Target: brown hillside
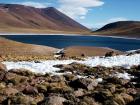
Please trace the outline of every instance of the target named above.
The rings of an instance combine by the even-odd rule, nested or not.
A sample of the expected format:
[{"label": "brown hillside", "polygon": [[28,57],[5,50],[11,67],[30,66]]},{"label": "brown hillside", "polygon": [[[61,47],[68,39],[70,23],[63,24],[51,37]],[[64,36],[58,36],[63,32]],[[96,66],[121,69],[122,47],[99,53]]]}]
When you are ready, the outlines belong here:
[{"label": "brown hillside", "polygon": [[39,56],[44,55],[52,55],[55,51],[59,50],[58,49],[51,47],[38,45],[28,44],[23,43],[10,40],[0,37],[0,55],[41,55]]},{"label": "brown hillside", "polygon": [[134,37],[140,37],[140,22],[138,21],[122,21],[118,22],[112,23],[106,25],[100,29],[96,31],[93,32],[93,34],[97,34],[108,35],[123,36]]},{"label": "brown hillside", "polygon": [[14,4],[0,4],[0,31],[3,30],[5,31],[7,28],[7,32],[10,31],[14,30],[18,29],[17,30],[21,29],[21,31],[26,29],[30,30],[29,29],[41,31],[49,30],[60,31],[65,31],[72,32],[70,31],[77,32],[81,32],[89,31],[89,29],[88,29],[82,25],[78,23],[69,17],[62,13],[56,9],[52,7],[47,8],[43,8],[41,9],[27,6]]}]

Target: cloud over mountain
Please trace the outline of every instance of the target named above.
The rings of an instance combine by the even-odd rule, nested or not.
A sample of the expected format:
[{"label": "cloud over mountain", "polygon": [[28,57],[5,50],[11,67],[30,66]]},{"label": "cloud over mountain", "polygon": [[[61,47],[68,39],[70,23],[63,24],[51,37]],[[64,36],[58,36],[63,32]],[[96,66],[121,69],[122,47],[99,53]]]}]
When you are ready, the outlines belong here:
[{"label": "cloud over mountain", "polygon": [[50,3],[42,3],[30,1],[25,1],[27,2],[16,3],[18,4],[27,5],[25,6],[30,6],[38,8],[44,8],[48,7]]},{"label": "cloud over mountain", "polygon": [[101,6],[105,3],[104,2],[100,0],[58,0],[59,4],[60,2],[59,10],[64,13],[73,18],[81,18],[82,16],[82,20],[83,19],[91,8]]}]

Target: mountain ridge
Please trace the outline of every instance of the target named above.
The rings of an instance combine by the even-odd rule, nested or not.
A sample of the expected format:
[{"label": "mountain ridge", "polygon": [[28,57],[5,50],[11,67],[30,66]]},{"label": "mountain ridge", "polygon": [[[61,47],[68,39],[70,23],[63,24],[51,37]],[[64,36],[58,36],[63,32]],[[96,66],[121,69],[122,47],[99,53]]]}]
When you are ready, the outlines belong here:
[{"label": "mountain ridge", "polygon": [[136,37],[140,37],[140,21],[117,21],[119,22],[110,23],[95,31],[92,32],[95,34],[101,35],[99,34],[106,35],[110,35],[121,36]]},{"label": "mountain ridge", "polygon": [[44,30],[60,31],[77,32],[82,32],[89,31],[89,29],[77,22],[71,18],[62,13],[55,8],[54,7],[42,8],[38,8],[27,6],[15,4],[0,4],[0,29],[10,28],[10,29],[14,28],[25,29]]}]

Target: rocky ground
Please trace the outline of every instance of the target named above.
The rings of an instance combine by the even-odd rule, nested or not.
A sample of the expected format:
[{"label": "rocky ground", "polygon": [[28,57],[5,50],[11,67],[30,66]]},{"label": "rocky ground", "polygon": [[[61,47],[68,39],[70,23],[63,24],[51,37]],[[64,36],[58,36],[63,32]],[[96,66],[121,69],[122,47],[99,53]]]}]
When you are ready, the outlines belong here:
[{"label": "rocky ground", "polygon": [[62,75],[54,75],[46,73],[45,75],[41,74],[36,74],[27,70],[22,69],[18,70],[15,69],[11,70],[7,70],[6,66],[1,63],[0,64],[0,104],[3,105],[139,105],[140,101],[140,66],[135,66],[130,69],[129,70],[121,67],[114,67],[110,68],[100,67],[92,67],[86,66],[82,64],[74,63],[67,65],[55,65],[55,67],[60,68],[60,73],[61,71]]}]

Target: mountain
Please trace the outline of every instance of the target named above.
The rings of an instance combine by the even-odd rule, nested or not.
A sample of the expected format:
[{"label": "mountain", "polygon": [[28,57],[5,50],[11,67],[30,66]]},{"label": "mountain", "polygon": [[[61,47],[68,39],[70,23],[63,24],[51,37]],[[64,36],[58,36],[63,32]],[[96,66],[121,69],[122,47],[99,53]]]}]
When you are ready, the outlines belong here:
[{"label": "mountain", "polygon": [[95,34],[110,35],[121,36],[136,37],[140,37],[140,21],[121,21],[112,23],[106,25],[100,29],[97,29],[99,30],[92,32]]},{"label": "mountain", "polygon": [[71,18],[62,13],[56,9],[52,7],[44,8],[36,8],[22,5],[14,4],[0,4],[0,31],[4,30],[11,31],[17,30],[18,31],[22,31],[33,30],[45,32],[46,31],[60,31],[77,32],[81,32],[89,31],[89,29],[82,25],[77,22]]}]

